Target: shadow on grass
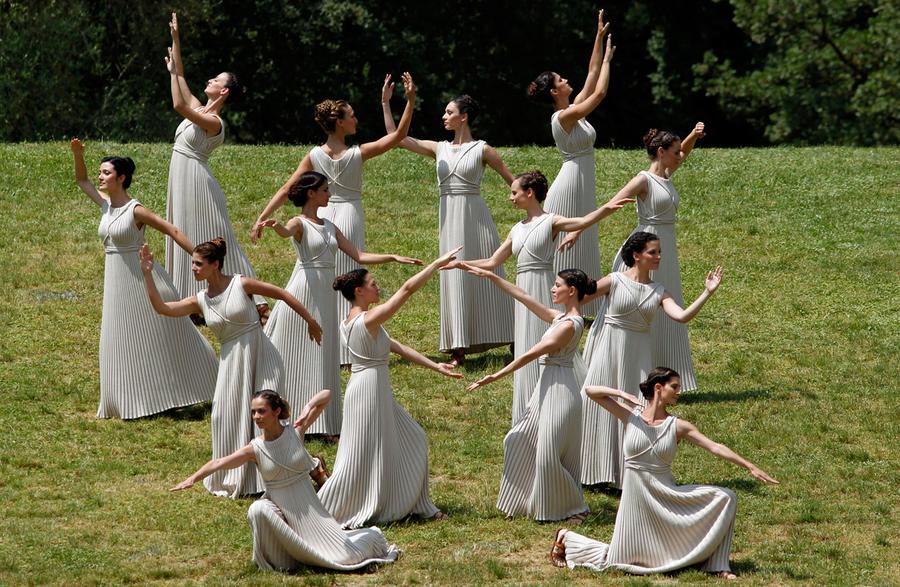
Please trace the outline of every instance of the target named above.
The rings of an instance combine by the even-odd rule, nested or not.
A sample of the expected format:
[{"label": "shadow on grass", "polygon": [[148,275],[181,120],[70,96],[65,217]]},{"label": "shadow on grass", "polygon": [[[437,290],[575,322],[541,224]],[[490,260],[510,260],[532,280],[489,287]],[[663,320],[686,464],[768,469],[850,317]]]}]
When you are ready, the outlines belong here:
[{"label": "shadow on grass", "polygon": [[724,487],[737,491],[753,494],[756,494],[762,483],[754,479],[738,478],[734,478],[732,479],[725,479],[710,483],[713,485]]},{"label": "shadow on grass", "polygon": [[204,403],[178,408],[171,409],[149,417],[148,419],[162,419],[162,418],[179,421],[203,421],[211,411],[211,402],[204,402]]},{"label": "shadow on grass", "polygon": [[683,404],[714,403],[766,399],[770,400],[781,399],[780,395],[769,389],[748,389],[750,390],[730,391],[708,391],[688,392],[682,395],[678,401]]},{"label": "shadow on grass", "polygon": [[[456,370],[465,373],[477,373],[486,370],[494,371],[505,365],[513,360],[513,356],[508,349],[501,348],[497,349],[491,349],[495,352],[487,352],[477,355],[466,355],[465,361]],[[448,362],[450,359],[449,355],[443,354],[429,357],[436,362]],[[497,352],[504,349],[507,352]]]}]

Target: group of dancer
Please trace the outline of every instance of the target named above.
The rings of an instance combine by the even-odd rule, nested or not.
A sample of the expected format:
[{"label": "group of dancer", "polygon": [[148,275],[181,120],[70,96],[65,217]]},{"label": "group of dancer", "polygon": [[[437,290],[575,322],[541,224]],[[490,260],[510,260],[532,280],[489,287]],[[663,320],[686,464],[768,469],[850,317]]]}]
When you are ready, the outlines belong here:
[{"label": "group of dancer", "polygon": [[[136,168],[128,157],[105,157],[101,163],[97,187],[88,179],[81,140],[71,140],[77,183],[101,209],[100,235],[106,251],[98,417],[137,418],[212,399],[212,459],[173,490],[186,489],[202,479],[209,493],[234,498],[266,493],[249,508],[254,560],[264,569],[288,569],[304,564],[344,570],[396,559],[400,551],[373,525],[408,518],[446,518],[429,498],[427,433],[393,397],[388,366],[390,353],[454,379],[467,354],[513,343],[511,363],[468,386],[470,391],[514,373],[511,427],[503,442],[504,462],[497,507],[507,515],[579,524],[588,513],[582,485],[607,484],[623,492],[610,546],[560,528],[550,553],[554,564],[654,573],[696,564],[713,573],[733,578],[728,562],[735,510],[735,494],[713,486],[676,486],[670,468],[677,442],[684,439],[747,469],[760,481],[776,483],[766,472],[667,412],[682,390],[696,389],[686,327],[722,282],[722,267],[711,269],[696,300],[684,308],[675,236],[678,195],[670,179],[705,131],[700,122],[683,141],[672,133],[652,130],[643,138],[651,163],[603,206],[596,206],[594,129],[585,119],[607,95],[614,49],[601,9],[586,81],[579,95],[557,72],[543,72],[528,86],[529,96],[552,105],[551,128],[564,162],[552,186],[539,170],[513,175],[496,150],[471,135],[478,104],[465,94],[449,102],[442,119],[452,141],[419,140],[408,136],[417,94],[409,72],[401,76],[407,106],[396,125],[389,104],[395,88],[388,74],[381,92],[386,135],[374,142],[347,146],[358,125],[352,107],[340,99],[318,103],[314,117],[328,138],[304,156],[295,172],[264,208],[249,232],[253,243],[269,229],[292,244],[298,258],[285,289],[259,280],[235,235],[222,190],[208,167],[208,155],[225,140],[222,109],[244,94],[234,73],[224,72],[206,82],[204,103],[190,93],[184,74],[177,17],[170,21],[172,43],[166,58],[174,109],[185,118],[177,129],[169,173],[165,221],[127,194]],[[393,262],[423,266],[415,257],[367,252],[362,197],[363,162],[398,146],[435,159],[440,193],[440,253],[382,304],[377,279],[362,266]],[[440,272],[440,349],[450,360],[440,363],[391,338],[383,327],[436,272]],[[635,202],[640,223],[615,255],[612,272],[600,279],[597,222]],[[495,170],[510,187],[510,202],[526,215],[502,242],[479,188],[486,166]],[[340,440],[332,473],[304,448],[304,433]],[[166,235],[166,269],[158,265],[143,238],[147,225]],[[212,347],[190,319],[203,320],[221,344],[218,368]],[[302,212],[284,223],[272,217],[288,200]],[[516,257],[516,285],[506,280],[502,265],[512,255]],[[583,314],[595,317],[582,355]],[[342,401],[340,365],[352,370]],[[291,407],[302,410],[292,426]],[[278,300],[270,313],[267,298]]]}]

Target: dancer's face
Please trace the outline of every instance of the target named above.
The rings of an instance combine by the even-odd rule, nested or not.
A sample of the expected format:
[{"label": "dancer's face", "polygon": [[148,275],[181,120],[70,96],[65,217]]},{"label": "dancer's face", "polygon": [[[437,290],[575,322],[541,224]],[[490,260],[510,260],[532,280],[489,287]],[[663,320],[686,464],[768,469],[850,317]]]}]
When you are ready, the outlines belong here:
[{"label": "dancer's face", "polygon": [[192,253],[192,271],[196,281],[204,281],[209,279],[215,272],[219,271],[219,262],[210,262],[198,253]]},{"label": "dancer's face", "polygon": [[465,122],[464,118],[455,102],[449,102],[446,107],[444,114],[442,117],[445,129],[448,130],[454,131],[460,128]]},{"label": "dancer's face", "polygon": [[355,134],[357,130],[358,120],[351,105],[347,105],[343,110],[344,114],[342,118],[338,119],[336,125],[343,130],[345,135],[351,135]]},{"label": "dancer's face", "polygon": [[655,384],[655,390],[656,396],[663,405],[675,405],[680,397],[681,389],[680,377],[673,377],[664,384]]},{"label": "dancer's face", "polygon": [[661,248],[659,240],[654,240],[647,243],[643,251],[635,255],[635,266],[653,271],[658,269],[659,267],[661,256]]},{"label": "dancer's face", "polygon": [[308,190],[308,199],[317,206],[322,207],[326,206],[329,200],[330,194],[329,186],[327,182],[325,182],[316,190]]},{"label": "dancer's face", "polygon": [[214,78],[208,79],[205,91],[206,96],[210,99],[214,99],[227,92],[227,84],[231,81],[228,73],[223,72]]},{"label": "dancer's face", "polygon": [[510,202],[517,208],[522,209],[526,208],[530,200],[534,198],[534,194],[528,190],[522,189],[520,181],[521,180],[515,179],[511,185],[510,189],[511,189],[509,197]]},{"label": "dancer's face", "polygon": [[570,286],[560,277],[556,276],[554,284],[551,289],[551,299],[554,304],[565,304],[567,300],[573,297],[577,300],[577,288]]},{"label": "dancer's face", "polygon": [[268,401],[262,397],[258,397],[251,400],[251,417],[258,428],[265,429],[277,424],[280,414],[280,409],[276,411],[272,409]]},{"label": "dancer's face", "polygon": [[553,91],[557,96],[566,97],[570,95],[574,91],[569,83],[568,79],[562,78],[559,74],[554,72],[553,74],[554,80],[554,86]]},{"label": "dancer's face", "polygon": [[107,192],[111,190],[119,189],[124,183],[125,176],[119,177],[112,163],[108,161],[101,163],[98,175],[98,184],[99,190]]},{"label": "dancer's face", "polygon": [[357,288],[356,289],[356,297],[361,301],[368,303],[375,303],[379,301],[380,297],[380,289],[375,279],[371,273],[368,273],[365,278],[363,285]]},{"label": "dancer's face", "polygon": [[661,148],[658,152],[658,158],[663,166],[668,169],[673,170],[677,169],[683,161],[684,157],[680,140],[676,140],[666,149]]}]

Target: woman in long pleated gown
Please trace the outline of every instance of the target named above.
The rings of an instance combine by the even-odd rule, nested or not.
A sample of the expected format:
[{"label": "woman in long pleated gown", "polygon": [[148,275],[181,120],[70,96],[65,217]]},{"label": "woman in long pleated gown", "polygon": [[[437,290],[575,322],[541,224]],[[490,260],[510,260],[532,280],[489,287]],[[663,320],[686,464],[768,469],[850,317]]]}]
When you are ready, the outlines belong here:
[{"label": "woman in long pleated gown", "polygon": [[631,393],[602,386],[587,386],[587,395],[620,421],[625,428],[623,448],[626,466],[622,493],[610,545],[563,529],[558,530],[551,552],[551,559],[556,566],[583,567],[598,570],[612,568],[635,574],[665,573],[693,565],[723,578],[734,579],[729,563],[736,508],[736,494],[727,488],[704,485],[676,485],[671,469],[679,441],[686,440],[725,460],[747,469],[753,477],[765,483],[778,484],[774,478],[729,448],[706,437],[693,424],[668,413],[667,408],[675,405],[681,392],[679,375],[676,371],[662,367],[652,370],[639,387],[647,405],[641,410]]},{"label": "woman in long pleated gown", "polygon": [[[225,268],[226,273],[236,273],[255,278],[255,272],[237,240],[228,212],[224,192],[209,168],[208,159],[213,150],[223,144],[225,136],[225,124],[220,114],[226,103],[231,104],[239,100],[245,91],[234,73],[224,72],[207,81],[204,92],[207,100],[205,106],[191,92],[185,78],[181,54],[180,35],[176,14],[172,13],[170,28],[172,42],[166,62],[169,71],[173,109],[185,118],[177,128],[169,171],[167,199],[167,220],[182,230],[192,242],[197,243],[221,237],[226,241],[229,253]],[[181,251],[169,237],[166,241],[166,268],[171,275],[180,297],[185,298],[196,294],[203,287],[193,278],[190,252]],[[268,315],[268,302],[263,296],[253,296],[260,316],[263,322]]]},{"label": "woman in long pleated gown", "polygon": [[[321,217],[332,222],[358,250],[365,251],[365,226],[362,199],[363,166],[365,162],[386,152],[398,145],[408,132],[416,99],[415,86],[410,75],[407,71],[402,77],[407,103],[397,128],[375,141],[351,147],[346,144],[347,137],[356,134],[357,120],[352,106],[343,100],[326,100],[316,105],[315,120],[327,135],[326,143],[315,147],[305,155],[291,177],[274,195],[259,216],[251,232],[251,240],[255,242],[263,227],[263,223],[275,213],[288,200],[288,192],[304,172],[315,171],[328,177],[331,196],[329,203],[320,213]],[[341,275],[354,269],[360,268],[360,264],[342,251],[338,251],[335,262],[336,275]],[[337,316],[341,319],[349,312],[351,305],[340,296],[335,296]],[[351,363],[348,352],[342,346],[339,350],[343,366]]]},{"label": "woman in long pleated gown", "polygon": [[540,363],[539,378],[522,416],[504,438],[504,464],[497,507],[509,517],[526,516],[539,521],[569,520],[573,524],[581,523],[588,511],[579,481],[581,409],[580,389],[584,374],[578,349],[584,323],[579,311],[582,301],[596,290],[596,282],[577,269],[560,271],[551,289],[551,302],[566,309],[561,311],[546,306],[522,290],[491,272],[464,263],[460,266],[475,275],[488,279],[550,325],[538,343],[500,370],[479,380],[468,387],[466,391],[473,391],[508,374],[533,361]]},{"label": "woman in long pleated gown", "polygon": [[[690,306],[683,308],[662,285],[651,281],[650,274],[660,266],[660,240],[654,233],[638,232],[631,235],[622,247],[620,255],[628,270],[607,275],[598,282],[598,295],[608,294],[607,309],[598,342],[594,345],[589,361],[585,385],[599,385],[620,389],[637,397],[640,383],[653,367],[651,325],[660,307],[673,320],[684,324],[694,318],[721,283],[723,268],[717,267],[706,276],[704,290]],[[594,403],[585,394],[583,409],[581,480],[584,485],[607,483],[621,488],[624,461],[622,454],[622,426],[614,417]]]},{"label": "woman in long pleated gown", "polygon": [[[215,239],[196,246],[192,257],[195,279],[207,281],[208,287],[194,295],[175,302],[164,302],[150,277],[154,257],[145,244],[140,254],[145,287],[153,309],[164,316],[177,317],[200,313],[221,343],[219,366],[211,417],[213,459],[224,457],[250,442],[253,437],[253,425],[249,417],[250,394],[261,389],[279,390],[282,386],[284,369],[280,355],[263,333],[251,295],[263,295],[284,301],[308,323],[308,337],[321,341],[321,329],[306,308],[288,292],[276,286],[240,275],[227,275],[222,272],[227,246],[224,239]],[[234,499],[262,491],[255,467],[249,465],[225,472],[219,471],[204,480],[209,493]]]},{"label": "woman in long pleated gown", "polygon": [[308,474],[316,465],[303,444],[303,435],[329,402],[330,390],[322,390],[306,404],[293,427],[282,422],[290,418],[290,405],[275,391],[263,390],[254,393],[250,402],[250,413],[261,434],[244,446],[225,457],[211,460],[171,490],[185,490],[215,472],[234,469],[253,462],[258,469],[265,489],[264,495],[250,506],[247,515],[253,537],[253,559],[260,569],[289,571],[305,565],[341,570],[354,570],[376,563],[390,563],[397,559],[400,553],[396,546],[388,543],[378,527],[345,531],[322,505],[309,481]]},{"label": "woman in long pleated gown", "polygon": [[[555,277],[552,266],[555,252],[557,235],[562,231],[581,230],[613,213],[632,200],[622,199],[607,204],[584,217],[568,218],[545,212],[541,206],[547,195],[548,183],[541,171],[530,171],[516,176],[511,186],[510,200],[514,206],[526,212],[526,219],[514,225],[505,241],[489,258],[464,262],[470,265],[491,271],[500,266],[513,254],[517,260],[516,286],[547,307],[552,304],[550,293]],[[515,318],[514,359],[529,350],[540,340],[547,328],[547,324],[521,303],[515,303]],[[533,361],[514,371],[514,386],[512,406],[512,425],[516,423],[522,415],[538,381],[540,365]],[[454,261],[444,269],[456,268],[462,262]]]},{"label": "woman in long pleated gown", "polygon": [[[528,87],[528,95],[537,101],[552,104],[554,111],[551,120],[552,135],[563,160],[561,169],[550,187],[545,208],[547,212],[567,217],[585,216],[596,209],[596,186],[594,146],[596,131],[586,119],[599,105],[606,96],[610,74],[610,65],[615,49],[610,35],[603,52],[603,41],[610,25],[603,22],[603,10],[599,10],[598,25],[586,80],[580,93],[570,102],[573,90],[567,79],[552,71],[542,72]],[[596,224],[583,230],[571,232],[563,240],[554,261],[554,271],[576,267],[589,275],[602,276]],[[599,309],[598,302],[590,302],[581,309],[585,315],[596,315]]]},{"label": "woman in long pleated gown", "polygon": [[[70,145],[74,157],[76,184],[100,207],[102,215],[98,231],[105,250],[103,307],[100,334],[100,401],[96,417],[131,419],[211,400],[215,386],[216,358],[208,342],[187,319],[168,320],[155,313],[146,298],[142,281],[138,278],[140,267],[138,252],[144,241],[144,228],[150,226],[169,236],[187,250],[194,248],[189,239],[175,227],[150,211],[127,193],[135,168],[131,158],[105,157],[101,163],[98,177],[99,189],[88,179],[82,142],[75,137]],[[151,266],[151,277],[165,299],[174,300],[179,298],[168,275],[158,264]]]},{"label": "woman in long pleated gown", "polygon": [[339,329],[332,285],[335,278],[335,257],[339,250],[358,263],[367,265],[394,262],[409,264],[422,264],[419,260],[397,255],[370,253],[358,250],[331,221],[319,217],[320,211],[329,203],[330,189],[327,177],[315,171],[303,173],[287,194],[294,205],[302,208],[302,215],[294,217],[284,225],[273,219],[266,220],[262,226],[271,228],[282,237],[290,239],[298,257],[293,272],[285,288],[307,308],[323,329],[322,344],[316,344],[302,336],[306,324],[285,303],[276,303],[264,331],[280,354],[285,365],[284,396],[291,405],[303,405],[322,389],[332,389],[331,399],[323,414],[307,433],[339,436],[341,428],[341,390],[339,352]]},{"label": "woman in long pleated gown", "polygon": [[398,520],[411,516],[423,518],[441,518],[446,517],[430,500],[428,481],[428,444],[425,431],[394,398],[389,373],[389,354],[393,352],[414,363],[452,378],[461,378],[461,374],[453,373],[448,365],[436,363],[415,350],[390,338],[383,326],[429,278],[437,269],[451,261],[458,251],[454,250],[435,260],[410,279],[385,303],[372,307],[380,298],[380,290],[373,276],[364,269],[358,269],[338,277],[333,286],[353,304],[349,315],[341,324],[341,335],[352,356],[351,376],[346,388],[341,438],[332,474],[320,491],[319,496],[326,509],[346,528],[357,528],[369,522],[381,523]]},{"label": "woman in long pleated gown", "polygon": [[[460,260],[475,260],[487,258],[500,246],[499,234],[480,190],[485,168],[490,166],[510,186],[514,178],[497,151],[482,140],[474,140],[471,127],[479,111],[479,106],[471,96],[461,94],[448,103],[442,118],[445,129],[455,133],[452,141],[431,141],[406,137],[400,145],[415,153],[435,159],[440,196],[439,213],[439,248],[441,255],[462,245]],[[451,363],[457,365],[463,362],[466,354],[479,352],[513,342],[513,306],[511,301],[486,282],[459,271],[443,271],[440,276],[440,328],[439,351],[451,354]],[[386,129],[394,127],[388,99],[383,95],[382,100]],[[501,278],[505,274],[501,265],[493,269]],[[390,88],[388,78],[384,87]]]},{"label": "woman in long pleated gown", "polygon": [[[682,286],[676,238],[676,226],[679,195],[670,178],[692,151],[696,141],[704,136],[704,123],[698,122],[683,142],[674,133],[652,129],[644,136],[644,142],[651,160],[649,169],[638,174],[611,199],[610,203],[626,198],[637,198],[638,225],[633,232],[651,232],[659,237],[663,254],[658,270],[651,272],[651,279],[665,288],[679,305],[683,305]],[[653,365],[666,365],[680,372],[684,391],[691,391],[697,388],[686,325],[677,322],[668,318],[660,307],[651,327]],[[601,321],[596,329],[590,329],[585,346],[584,356],[590,356],[594,342],[599,339]],[[622,271],[626,268],[618,251],[612,265],[612,272]]]}]

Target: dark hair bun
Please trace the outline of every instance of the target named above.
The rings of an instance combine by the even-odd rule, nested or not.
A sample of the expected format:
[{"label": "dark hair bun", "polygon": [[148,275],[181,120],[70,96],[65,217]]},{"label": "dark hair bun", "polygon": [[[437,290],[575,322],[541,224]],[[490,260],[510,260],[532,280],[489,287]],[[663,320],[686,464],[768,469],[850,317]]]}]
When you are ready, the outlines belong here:
[{"label": "dark hair bun", "polygon": [[327,133],[335,132],[336,122],[344,117],[345,109],[349,104],[343,100],[337,100],[327,99],[316,105],[315,110],[314,119],[319,126]]},{"label": "dark hair bun", "polygon": [[520,187],[524,190],[531,189],[534,193],[535,197],[539,203],[545,200],[549,187],[548,181],[541,171],[537,170],[532,170],[517,175],[514,179],[519,181]]},{"label": "dark hair bun", "polygon": [[658,129],[652,128],[644,135],[643,140],[644,145],[648,148],[650,147],[652,139],[658,134]]},{"label": "dark hair bun", "polygon": [[469,94],[461,94],[453,99],[452,102],[457,105],[461,115],[465,114],[468,118],[468,123],[471,125],[480,112],[480,105]]},{"label": "dark hair bun", "polygon": [[229,72],[225,72],[229,76],[229,80],[226,84],[225,87],[229,90],[226,102],[229,104],[236,104],[242,101],[246,93],[246,86],[240,83],[236,74]]},{"label": "dark hair bun", "polygon": [[538,75],[527,87],[527,94],[530,98],[539,102],[553,104],[553,98],[550,92],[554,87],[554,81],[553,72],[549,71],[545,71]]},{"label": "dark hair bun", "polygon": [[359,268],[336,277],[332,285],[333,289],[341,292],[345,299],[352,302],[355,298],[355,289],[362,286],[365,282],[365,278],[369,271],[364,268]]},{"label": "dark hair bun", "polygon": [[597,279],[589,279],[586,287],[585,288],[585,295],[594,295],[597,291]]}]

